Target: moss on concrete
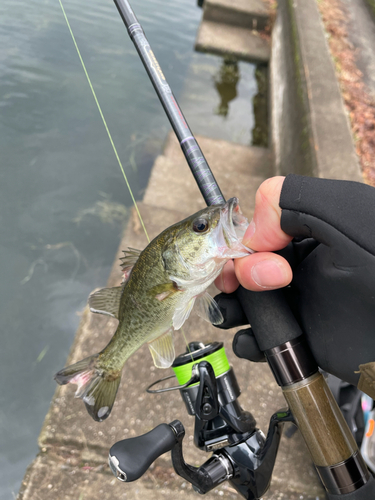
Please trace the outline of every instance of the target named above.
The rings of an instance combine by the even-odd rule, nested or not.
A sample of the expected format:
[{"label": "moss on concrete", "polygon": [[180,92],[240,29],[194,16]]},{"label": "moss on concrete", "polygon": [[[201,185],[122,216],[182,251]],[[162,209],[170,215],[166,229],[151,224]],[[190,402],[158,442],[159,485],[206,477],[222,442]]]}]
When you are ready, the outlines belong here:
[{"label": "moss on concrete", "polygon": [[374,19],[375,21],[375,0],[365,0],[369,8]]},{"label": "moss on concrete", "polygon": [[300,122],[298,128],[294,131],[298,133],[298,142],[303,160],[298,166],[298,171],[294,172],[303,175],[314,175],[315,167],[315,161],[311,150],[309,117],[308,115],[309,111],[306,84],[303,74],[303,67],[300,49],[300,43],[294,9],[293,0],[288,0],[289,16],[291,24],[291,39],[293,52],[295,85],[296,83],[297,97],[296,104],[299,110]]},{"label": "moss on concrete", "polygon": [[262,65],[258,65],[255,71],[255,75],[258,87],[258,91],[253,100],[253,104],[255,123],[252,133],[252,144],[255,146],[268,147],[268,138],[269,134],[268,125],[268,118],[269,114],[268,109],[269,104],[268,85],[268,66]]}]

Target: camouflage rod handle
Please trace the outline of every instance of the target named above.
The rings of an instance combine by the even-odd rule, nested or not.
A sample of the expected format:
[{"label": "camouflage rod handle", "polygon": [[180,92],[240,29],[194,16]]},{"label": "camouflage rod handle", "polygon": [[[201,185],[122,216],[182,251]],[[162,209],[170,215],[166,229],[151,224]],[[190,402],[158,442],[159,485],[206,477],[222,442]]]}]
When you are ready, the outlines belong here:
[{"label": "camouflage rod handle", "polygon": [[277,382],[281,389],[308,448],[318,473],[331,499],[345,495],[345,500],[369,500],[375,497],[375,483],[371,477],[348,426],[324,378],[320,372],[301,329],[288,305],[282,290],[259,292],[251,292],[240,287],[236,293],[254,333],[259,346],[264,353]]}]

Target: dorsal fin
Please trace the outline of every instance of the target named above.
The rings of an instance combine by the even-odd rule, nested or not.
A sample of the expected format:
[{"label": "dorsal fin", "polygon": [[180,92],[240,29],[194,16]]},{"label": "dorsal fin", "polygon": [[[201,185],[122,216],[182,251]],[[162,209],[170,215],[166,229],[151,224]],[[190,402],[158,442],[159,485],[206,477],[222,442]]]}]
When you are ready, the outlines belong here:
[{"label": "dorsal fin", "polygon": [[128,249],[123,251],[125,257],[121,257],[120,260],[122,261],[121,264],[122,269],[129,267],[133,267],[137,261],[141,253],[141,250],[136,249],[132,248],[129,247]]},{"label": "dorsal fin", "polygon": [[114,317],[118,319],[119,315],[119,311],[120,301],[122,293],[123,288],[121,285],[120,287],[104,288],[99,290],[95,292],[90,295],[88,301],[91,312],[107,315]]},{"label": "dorsal fin", "polygon": [[125,256],[120,258],[121,262],[121,266],[123,273],[123,279],[122,284],[126,283],[130,275],[131,271],[138,259],[141,252],[140,250],[132,248],[129,247],[128,250],[123,251],[124,255]]}]

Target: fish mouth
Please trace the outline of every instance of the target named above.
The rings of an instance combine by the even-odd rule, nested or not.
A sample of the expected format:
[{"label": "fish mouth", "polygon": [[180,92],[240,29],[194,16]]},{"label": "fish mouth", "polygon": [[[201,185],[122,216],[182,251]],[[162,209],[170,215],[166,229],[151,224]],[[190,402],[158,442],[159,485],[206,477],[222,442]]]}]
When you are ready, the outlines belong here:
[{"label": "fish mouth", "polygon": [[233,197],[227,202],[229,207],[228,214],[228,220],[232,231],[236,234],[237,238],[242,240],[246,231],[246,230],[249,225],[248,219],[243,215],[240,207],[238,198]]},{"label": "fish mouth", "polygon": [[217,248],[221,257],[226,259],[243,257],[253,252],[241,243],[249,223],[248,220],[242,213],[240,207],[238,198],[234,197],[227,201],[220,210],[220,219],[217,236]]},{"label": "fish mouth", "polygon": [[226,202],[224,206],[221,210],[220,217],[220,221],[222,224],[223,234],[229,248],[233,242],[238,242],[239,239],[241,243],[249,223],[246,217],[242,213],[240,207],[238,198],[234,197]]}]

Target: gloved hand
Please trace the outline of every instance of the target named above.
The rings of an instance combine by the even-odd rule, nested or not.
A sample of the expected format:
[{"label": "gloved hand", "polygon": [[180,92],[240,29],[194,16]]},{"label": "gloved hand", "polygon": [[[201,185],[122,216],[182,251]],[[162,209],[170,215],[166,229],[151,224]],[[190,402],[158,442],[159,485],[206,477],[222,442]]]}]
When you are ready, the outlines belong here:
[{"label": "gloved hand", "polygon": [[[244,243],[258,252],[228,265],[216,281],[216,285],[225,292],[233,292],[239,283],[246,288],[256,291],[278,288],[291,283],[284,291],[297,320],[306,336],[311,349],[319,366],[324,370],[354,385],[358,385],[360,366],[362,371],[359,387],[375,398],[375,188],[360,183],[312,178],[290,175],[285,179],[280,177],[269,179],[258,189],[254,219],[244,239]],[[230,328],[248,323],[235,294],[220,294],[216,299],[225,319],[220,328]],[[251,331],[248,329],[237,334],[234,341],[234,350],[238,356],[257,361],[262,360],[263,356]],[[268,252],[283,249],[276,254]]]}]

